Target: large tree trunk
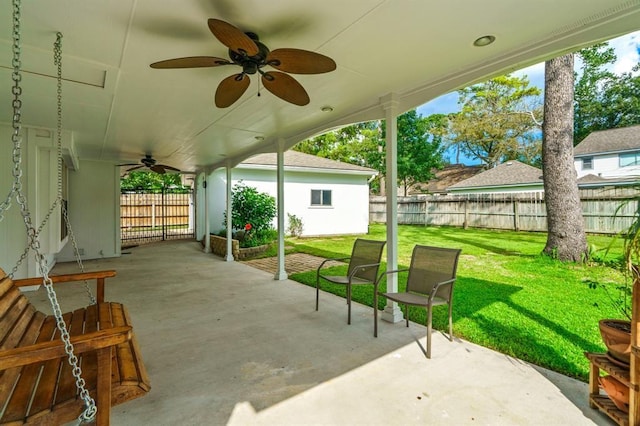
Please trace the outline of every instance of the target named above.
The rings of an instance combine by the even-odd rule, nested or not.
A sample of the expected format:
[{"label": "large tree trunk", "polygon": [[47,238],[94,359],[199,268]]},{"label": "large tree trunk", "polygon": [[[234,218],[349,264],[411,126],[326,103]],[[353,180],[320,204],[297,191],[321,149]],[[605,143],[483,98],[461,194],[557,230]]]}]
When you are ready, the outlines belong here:
[{"label": "large tree trunk", "polygon": [[545,65],[545,83],[543,141],[543,175],[548,227],[548,236],[544,252],[563,261],[583,262],[587,258],[588,250],[573,158],[573,105],[574,85],[573,54],[569,54],[547,61]]}]

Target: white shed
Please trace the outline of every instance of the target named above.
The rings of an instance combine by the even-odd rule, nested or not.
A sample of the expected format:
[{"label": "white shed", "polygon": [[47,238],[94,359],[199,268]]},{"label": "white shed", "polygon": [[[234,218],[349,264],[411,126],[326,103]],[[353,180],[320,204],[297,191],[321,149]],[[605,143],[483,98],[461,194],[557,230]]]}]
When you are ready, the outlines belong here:
[{"label": "white shed", "polygon": [[[289,150],[284,153],[284,198],[285,214],[292,214],[303,220],[303,236],[362,234],[368,233],[369,215],[369,180],[378,174],[376,170]],[[258,154],[242,162],[232,170],[232,186],[241,181],[247,185],[277,198],[277,188],[276,175],[277,157],[275,153]],[[209,207],[210,227],[211,232],[216,233],[223,228],[223,220],[226,207],[226,171],[220,168],[209,177],[208,184],[211,188]]]}]

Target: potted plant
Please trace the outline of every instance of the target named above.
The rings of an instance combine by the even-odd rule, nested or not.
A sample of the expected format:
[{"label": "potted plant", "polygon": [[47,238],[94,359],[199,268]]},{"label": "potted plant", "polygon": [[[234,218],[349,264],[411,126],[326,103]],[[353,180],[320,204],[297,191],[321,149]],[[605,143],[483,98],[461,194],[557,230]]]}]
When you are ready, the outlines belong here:
[{"label": "potted plant", "polygon": [[631,344],[631,305],[633,283],[640,278],[640,272],[637,265],[640,258],[640,203],[634,198],[624,203],[616,210],[616,214],[631,201],[636,202],[636,209],[633,221],[624,234],[623,268],[627,278],[623,284],[617,287],[618,298],[614,300],[614,304],[626,319],[603,319],[599,321],[599,327],[602,338],[608,350],[607,355],[613,363],[628,367],[630,362]]}]

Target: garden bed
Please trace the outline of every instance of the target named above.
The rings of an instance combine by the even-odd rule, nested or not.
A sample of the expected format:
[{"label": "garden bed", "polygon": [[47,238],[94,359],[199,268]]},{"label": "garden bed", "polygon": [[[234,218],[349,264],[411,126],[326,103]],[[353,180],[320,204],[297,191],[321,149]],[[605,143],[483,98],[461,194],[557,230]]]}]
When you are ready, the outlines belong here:
[{"label": "garden bed", "polygon": [[[269,244],[254,247],[242,248],[239,247],[239,241],[235,239],[232,239],[232,253],[234,260],[245,260],[256,256],[264,252],[269,248]],[[215,235],[210,235],[210,245],[213,254],[225,258],[227,255],[227,238]]]}]

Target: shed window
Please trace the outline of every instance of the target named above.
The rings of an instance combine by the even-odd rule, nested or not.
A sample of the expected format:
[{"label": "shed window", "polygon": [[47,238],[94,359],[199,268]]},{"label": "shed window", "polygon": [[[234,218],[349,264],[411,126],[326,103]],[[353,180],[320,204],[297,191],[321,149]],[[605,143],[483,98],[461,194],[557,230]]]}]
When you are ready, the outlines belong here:
[{"label": "shed window", "polygon": [[620,154],[619,159],[619,163],[620,167],[639,165],[640,163],[640,152],[632,152],[630,153],[626,153]]},{"label": "shed window", "polygon": [[586,157],[582,159],[582,169],[585,170],[592,170],[593,168],[593,157]]},{"label": "shed window", "polygon": [[331,190],[315,190],[311,189],[311,206],[331,206]]}]

